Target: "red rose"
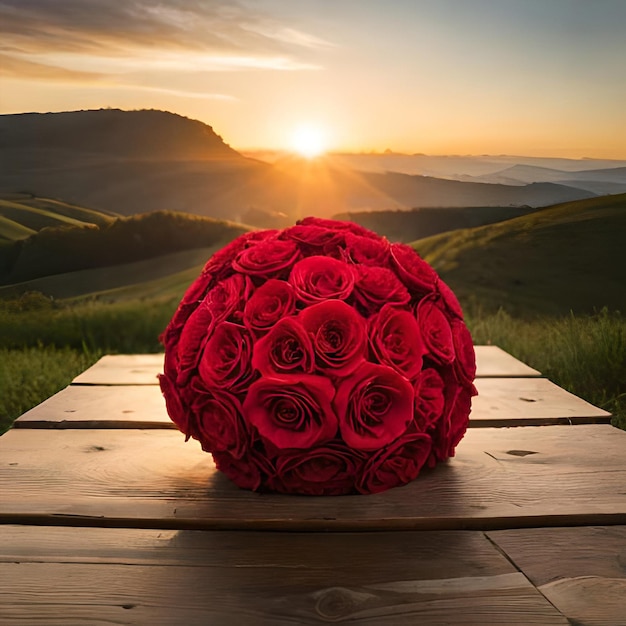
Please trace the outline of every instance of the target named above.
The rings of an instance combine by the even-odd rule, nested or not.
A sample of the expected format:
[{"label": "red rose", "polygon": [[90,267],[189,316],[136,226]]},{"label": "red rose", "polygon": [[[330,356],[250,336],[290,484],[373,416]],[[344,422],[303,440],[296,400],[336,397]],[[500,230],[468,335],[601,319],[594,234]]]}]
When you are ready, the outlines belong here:
[{"label": "red rose", "polygon": [[452,362],[455,358],[455,352],[451,327],[447,318],[432,296],[421,300],[417,308],[417,319],[425,345],[427,349],[429,357],[436,362],[442,364],[447,364]]},{"label": "red rose", "polygon": [[198,364],[202,351],[214,329],[215,323],[213,312],[209,308],[207,302],[203,301],[190,316],[183,328],[181,332],[176,351],[177,361],[176,367],[178,372],[176,381],[178,385],[185,385],[191,374]]},{"label": "red rose", "polygon": [[211,256],[205,265],[202,272],[202,276],[209,276],[216,280],[221,280],[227,277],[233,273],[232,263],[237,255],[243,250],[255,245],[260,241],[274,237],[278,231],[272,230],[263,230],[246,233],[238,237]]},{"label": "red rose", "polygon": [[372,457],[365,466],[362,477],[357,486],[358,490],[362,493],[378,493],[393,487],[406,484],[416,478],[427,460],[431,449],[431,440],[428,435],[421,433],[413,433],[402,437],[398,440]]},{"label": "red rose", "polygon": [[463,319],[463,312],[460,304],[456,296],[447,284],[440,279],[437,279],[436,290],[438,292],[446,306],[447,310],[454,316]]},{"label": "red rose", "polygon": [[464,322],[455,318],[451,324],[453,343],[455,350],[456,358],[454,362],[455,372],[459,381],[467,385],[471,383],[475,379],[476,371],[476,360],[472,337]]},{"label": "red rose", "polygon": [[356,476],[359,474],[364,461],[362,457],[340,444],[331,443],[308,451],[304,455],[300,452],[296,453],[287,453],[278,457],[275,461],[276,467],[276,475],[269,481],[270,489],[284,493],[296,493],[308,495],[341,495],[349,493],[353,490]]},{"label": "red rose", "polygon": [[301,449],[308,448],[330,441],[337,433],[337,418],[330,405],[335,391],[329,380],[323,377],[307,375],[296,375],[277,378],[261,378],[251,385],[243,405],[244,416],[257,430],[263,439],[279,450],[293,448]]},{"label": "red rose", "polygon": [[333,220],[315,217],[307,217],[297,222],[297,225],[308,226],[306,227],[315,226],[322,227],[334,230],[335,231],[347,231],[362,236],[375,239],[377,240],[382,239],[379,235],[355,223],[347,221]]},{"label": "red rose", "polygon": [[363,318],[351,307],[341,300],[329,300],[311,306],[301,311],[298,318],[304,329],[310,334],[317,366],[322,371],[327,370],[330,375],[344,376],[355,370],[364,360],[367,349],[366,327]]},{"label": "red rose", "polygon": [[397,309],[389,305],[385,305],[380,312],[369,320],[369,329],[370,343],[377,358],[382,364],[388,365],[410,380],[414,380],[422,369],[423,356],[426,351],[417,322],[412,314],[408,311]]},{"label": "red rose", "polygon": [[310,256],[296,263],[290,272],[289,281],[295,291],[298,299],[307,304],[313,304],[330,299],[344,300],[349,297],[353,289],[355,281],[355,271],[352,266],[333,258],[325,256]]},{"label": "red rose", "polygon": [[249,277],[239,274],[235,274],[220,282],[210,290],[205,299],[206,305],[212,313],[214,318],[214,322],[218,323],[227,319],[232,318],[232,322],[242,322],[242,311],[246,303],[254,291],[254,287]]},{"label": "red rose", "polygon": [[450,458],[454,456],[456,447],[463,437],[469,424],[469,417],[471,410],[471,399],[475,392],[475,388],[472,386],[461,389],[458,394],[450,412],[449,421],[448,444],[447,454]]},{"label": "red rose", "polygon": [[243,317],[244,324],[251,330],[258,333],[266,332],[279,320],[292,314],[295,310],[295,295],[292,287],[284,280],[270,279],[260,286],[252,295],[245,305]]},{"label": "red rose", "polygon": [[415,419],[417,426],[420,431],[425,431],[441,417],[443,413],[445,404],[444,387],[444,381],[434,368],[429,368],[422,371],[419,375],[415,383]]},{"label": "red rose", "polygon": [[299,318],[287,317],[277,322],[267,334],[256,342],[253,351],[252,364],[254,368],[260,371],[262,375],[271,377],[297,373],[313,373],[315,357],[311,340],[307,332],[300,323]]},{"label": "red rose", "polygon": [[281,236],[285,238],[292,239],[298,243],[300,247],[305,249],[311,254],[329,253],[334,251],[340,245],[344,243],[345,235],[343,232],[321,226],[311,225],[307,226],[297,225],[285,230]]},{"label": "red rose", "polygon": [[[189,287],[185,292],[181,301],[181,305],[192,305],[197,306],[204,298],[206,294],[215,282],[215,278],[209,274],[201,274]],[[172,321],[174,321],[177,315],[175,315]]]},{"label": "red rose", "polygon": [[255,491],[262,487],[268,476],[273,476],[274,470],[269,460],[256,452],[254,449],[250,449],[244,457],[237,459],[227,452],[213,452],[213,458],[218,470],[222,472],[236,484],[242,488]]},{"label": "red rose", "polygon": [[408,304],[411,297],[407,289],[392,271],[383,267],[363,265],[356,265],[357,275],[354,292],[355,301],[369,314],[379,311],[384,304],[388,303],[402,306]]},{"label": "red rose", "polygon": [[253,375],[251,359],[252,355],[252,339],[249,332],[245,327],[229,322],[221,322],[215,329],[212,335],[206,344],[199,364],[198,371],[203,383],[210,388],[219,387],[237,393],[245,390]]},{"label": "red rose", "polygon": [[300,256],[300,252],[295,242],[290,240],[266,239],[249,248],[242,250],[231,264],[235,270],[248,275],[264,278],[274,277],[294,264]]},{"label": "red rose", "polygon": [[391,244],[391,255],[395,269],[402,282],[410,288],[422,293],[427,293],[433,291],[437,279],[437,275],[430,265],[424,261],[414,249],[405,244],[397,243]]},{"label": "red rose", "polygon": [[387,240],[382,238],[376,239],[348,232],[345,236],[345,257],[356,264],[371,266],[387,266],[389,261],[390,246]]},{"label": "red rose", "polygon": [[444,405],[444,409],[440,418],[433,424],[427,432],[431,436],[433,443],[428,464],[433,467],[437,461],[443,461],[449,457],[452,415],[456,403],[462,388],[456,380],[452,365],[439,368],[443,383]]},{"label": "red rose", "polygon": [[339,420],[339,426],[343,440],[352,448],[369,451],[378,449],[383,447],[404,433],[408,425],[413,420],[413,388],[407,380],[390,367],[364,362],[353,374],[342,381],[338,387],[334,403]]},{"label": "red rose", "polygon": [[215,389],[200,389],[196,386],[197,394],[193,401],[192,408],[196,416],[197,436],[202,445],[202,449],[208,452],[227,452],[237,459],[242,457],[247,452],[250,438],[244,424],[241,412],[241,404],[234,395]]},{"label": "red rose", "polygon": [[167,412],[173,422],[181,432],[188,435],[189,427],[189,414],[186,408],[183,404],[178,390],[176,386],[169,377],[159,374],[158,379],[162,393],[165,399]]}]

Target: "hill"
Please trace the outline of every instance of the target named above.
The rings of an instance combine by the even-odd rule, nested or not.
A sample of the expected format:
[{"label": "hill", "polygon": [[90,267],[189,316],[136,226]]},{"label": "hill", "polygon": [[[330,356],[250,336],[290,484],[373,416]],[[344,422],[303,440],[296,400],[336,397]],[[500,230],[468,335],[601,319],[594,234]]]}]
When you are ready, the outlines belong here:
[{"label": "hill", "polygon": [[[169,254],[223,245],[249,229],[243,225],[196,216],[169,212],[154,212],[135,216],[113,218],[101,224],[67,224],[63,226],[43,228],[26,239],[6,243],[0,247],[0,285],[14,285],[10,295],[15,295],[16,290],[22,292],[34,289],[46,291],[31,282],[44,277],[64,274],[69,282],[78,277],[71,274],[84,270],[107,268],[106,274],[110,277],[115,274],[123,277],[98,287],[102,280],[95,281],[92,291],[127,284],[128,272],[123,265],[158,258]],[[184,269],[201,262],[194,256],[181,265],[180,260],[171,264],[170,273]],[[142,281],[165,275],[163,269],[151,273],[143,270]],[[155,267],[161,263],[167,268],[170,262],[163,260],[152,263]],[[57,280],[54,284],[56,291],[63,291]],[[81,278],[80,283],[88,285],[88,281]]]},{"label": "hill", "polygon": [[0,115],[0,193],[26,192],[43,197],[62,198],[69,203],[127,215],[162,210],[187,212],[214,218],[238,221],[264,227],[287,224],[302,216],[316,214],[325,217],[344,211],[409,209],[415,207],[506,206],[537,206],[595,196],[593,192],[551,183],[541,183],[519,186],[445,180],[426,176],[373,172],[357,172],[330,158],[312,162],[300,159],[288,158],[272,164],[243,156],[231,148],[206,124],[162,111],[134,111],[100,110],[42,114]]},{"label": "hill", "polygon": [[555,205],[500,223],[446,233],[415,241],[412,245],[430,262],[466,305],[492,310],[502,307],[512,313],[567,314],[570,310],[581,314],[606,307],[626,312],[626,265],[624,261],[623,243],[626,238],[626,194]]},{"label": "hill", "polygon": [[206,124],[167,112],[150,110],[128,111],[102,109],[59,113],[0,115],[0,194],[21,192],[42,197],[62,198],[69,203],[93,208],[99,211],[132,214],[161,210],[178,210],[222,219],[237,218],[237,212],[250,207],[255,191],[253,183],[271,169],[269,165],[242,156],[230,147]]},{"label": "hill", "polygon": [[45,162],[47,154],[53,152],[66,152],[66,158],[79,160],[84,155],[103,156],[128,159],[161,160],[199,160],[221,158],[243,158],[231,148],[207,124],[164,111],[151,110],[124,111],[116,109],[102,109],[55,113],[29,113],[9,115],[0,115],[0,133],[3,149],[12,152],[18,159],[21,166]]},{"label": "hill", "polygon": [[18,283],[0,287],[0,299],[15,299],[27,293],[39,293],[57,300],[76,299],[86,297],[103,301],[120,301],[153,298],[181,297],[187,287],[199,274],[205,262],[224,242],[216,245],[157,256],[149,259],[116,265],[91,268],[45,276]]},{"label": "hill", "polygon": [[70,204],[57,200],[45,198],[39,198],[24,194],[13,194],[8,196],[0,197],[0,241],[5,240],[13,241],[26,238],[47,227],[67,225],[81,226],[86,225],[104,225],[109,223],[115,218],[113,214],[100,212]]},{"label": "hill", "polygon": [[528,207],[472,207],[450,208],[431,208],[426,207],[407,211],[378,211],[345,213],[334,216],[335,219],[351,221],[357,223],[386,237],[392,241],[410,242],[418,239],[453,230],[483,225],[502,221],[523,215],[534,210]]}]

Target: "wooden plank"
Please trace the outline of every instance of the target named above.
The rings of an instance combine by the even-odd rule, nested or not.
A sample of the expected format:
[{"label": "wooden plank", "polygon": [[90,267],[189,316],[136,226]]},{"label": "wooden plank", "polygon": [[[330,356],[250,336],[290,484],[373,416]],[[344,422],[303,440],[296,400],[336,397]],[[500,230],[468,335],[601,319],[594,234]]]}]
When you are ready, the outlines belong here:
[{"label": "wooden plank", "polygon": [[544,378],[532,378],[482,378],[474,381],[479,394],[472,401],[471,426],[485,426],[489,427],[508,426],[533,426],[555,424],[608,423],[612,420],[610,413],[591,404],[558,386]]},{"label": "wooden plank", "polygon": [[[163,371],[164,354],[107,355],[103,357],[95,364],[80,374],[71,382],[75,385],[158,385],[157,374]],[[541,376],[540,372],[532,368],[496,346],[475,346],[477,365],[476,377],[512,377]]]},{"label": "wooden plank", "polygon": [[149,386],[69,386],[27,412],[15,421],[14,426],[18,428],[159,428],[174,429],[174,425],[168,417],[164,401],[159,387]]},{"label": "wooden plank", "polygon": [[496,529],[541,526],[626,523],[626,466],[624,462],[626,432],[607,425],[582,425],[575,428],[560,426],[502,429],[471,429],[458,447],[457,457],[423,474],[411,484],[376,495],[317,498],[254,493],[240,490],[215,468],[211,459],[194,440],[184,443],[182,433],[165,430],[59,430],[13,429],[0,438],[0,522],[203,529],[379,530],[394,529]]},{"label": "wooden plank", "polygon": [[105,355],[96,363],[80,374],[71,382],[75,385],[158,385],[157,375],[163,372],[164,353],[157,354],[141,354]]},{"label": "wooden plank", "polygon": [[569,622],[478,532],[337,533],[263,533],[47,528],[0,526],[0,622],[25,624],[43,617],[46,624],[81,624],[97,616],[100,620],[128,624],[302,624],[343,621],[360,624],[526,624],[565,625]]},{"label": "wooden plank", "polygon": [[624,626],[626,622],[626,526],[606,527],[558,528],[491,532],[489,536],[557,608],[575,624],[582,624],[590,626]]},{"label": "wooden plank", "polygon": [[514,357],[497,346],[489,345],[477,345],[475,348],[477,368],[476,378],[491,377],[536,377],[541,376],[541,372],[527,365]]},{"label": "wooden plank", "polygon": [[[158,387],[145,385],[108,387],[92,385],[80,386],[72,385],[27,412],[15,422],[15,427],[42,428],[175,428],[166,413],[164,400]],[[536,378],[486,378],[475,381],[480,395],[473,399],[470,426],[488,427],[555,424],[606,423],[610,422],[610,414],[565,391],[546,379]]]}]

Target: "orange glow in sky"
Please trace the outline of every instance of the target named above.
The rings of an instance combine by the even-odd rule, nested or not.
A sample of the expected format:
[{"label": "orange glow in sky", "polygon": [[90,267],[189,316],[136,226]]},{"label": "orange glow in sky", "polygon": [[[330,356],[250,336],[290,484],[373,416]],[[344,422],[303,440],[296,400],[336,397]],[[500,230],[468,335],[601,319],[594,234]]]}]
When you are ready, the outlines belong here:
[{"label": "orange glow in sky", "polygon": [[[204,121],[236,149],[379,151],[438,154],[505,154],[626,159],[626,2],[619,0],[396,0],[392,4],[373,0],[343,0],[336,2],[273,0],[184,2],[91,0],[88,10],[80,11],[76,0],[3,0],[0,6],[0,113],[39,112],[102,108],[162,109]],[[294,128],[316,119],[327,135],[296,139]]]}]

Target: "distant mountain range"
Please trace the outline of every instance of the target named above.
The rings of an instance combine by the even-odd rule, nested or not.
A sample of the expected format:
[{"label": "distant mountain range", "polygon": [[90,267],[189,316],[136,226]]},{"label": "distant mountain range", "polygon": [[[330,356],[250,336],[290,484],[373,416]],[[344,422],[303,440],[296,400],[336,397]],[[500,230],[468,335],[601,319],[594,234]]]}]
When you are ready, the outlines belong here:
[{"label": "distant mountain range", "polygon": [[518,164],[492,174],[488,174],[474,177],[473,180],[484,182],[509,185],[524,185],[537,182],[547,182],[574,187],[602,195],[622,193],[626,193],[626,167],[619,167],[600,169],[590,169],[570,171],[527,165]]},{"label": "distant mountain range", "polygon": [[[160,210],[180,211],[261,226],[282,226],[308,214],[330,216],[338,212],[372,210],[405,210],[418,207],[525,206],[534,207],[592,197],[599,193],[566,180],[567,184],[550,181],[530,182],[512,178],[509,184],[478,179],[454,180],[389,171],[356,171],[345,162],[333,157],[310,162],[290,156],[272,163],[241,155],[230,147],[208,125],[163,111],[125,111],[104,109],[61,113],[0,115],[0,194],[23,192],[37,196],[61,199],[68,203],[124,215]],[[621,179],[609,181],[619,187]]]}]

